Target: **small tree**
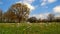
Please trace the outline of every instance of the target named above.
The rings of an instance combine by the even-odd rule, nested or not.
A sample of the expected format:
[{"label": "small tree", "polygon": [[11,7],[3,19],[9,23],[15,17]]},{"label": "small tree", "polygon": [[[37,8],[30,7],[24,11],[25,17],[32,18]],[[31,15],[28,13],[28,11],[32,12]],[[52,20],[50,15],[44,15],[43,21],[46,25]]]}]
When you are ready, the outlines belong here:
[{"label": "small tree", "polygon": [[32,23],[36,23],[37,22],[37,18],[35,17],[30,17],[28,20],[28,22]]},{"label": "small tree", "polygon": [[49,14],[48,17],[48,21],[50,22],[54,20],[54,14]]}]

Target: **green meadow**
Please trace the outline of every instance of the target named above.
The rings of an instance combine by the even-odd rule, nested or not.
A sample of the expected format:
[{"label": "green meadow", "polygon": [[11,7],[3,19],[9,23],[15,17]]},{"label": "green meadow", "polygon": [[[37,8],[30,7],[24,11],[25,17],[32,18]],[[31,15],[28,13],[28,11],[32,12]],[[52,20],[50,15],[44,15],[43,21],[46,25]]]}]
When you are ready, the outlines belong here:
[{"label": "green meadow", "polygon": [[60,23],[0,23],[0,34],[60,34]]}]

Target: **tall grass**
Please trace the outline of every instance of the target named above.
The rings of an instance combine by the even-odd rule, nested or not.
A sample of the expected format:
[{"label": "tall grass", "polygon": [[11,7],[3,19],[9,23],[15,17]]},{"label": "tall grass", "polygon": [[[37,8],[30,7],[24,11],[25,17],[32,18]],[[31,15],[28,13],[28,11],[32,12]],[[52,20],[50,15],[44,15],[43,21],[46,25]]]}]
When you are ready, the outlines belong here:
[{"label": "tall grass", "polygon": [[0,23],[0,34],[60,34],[60,23]]}]

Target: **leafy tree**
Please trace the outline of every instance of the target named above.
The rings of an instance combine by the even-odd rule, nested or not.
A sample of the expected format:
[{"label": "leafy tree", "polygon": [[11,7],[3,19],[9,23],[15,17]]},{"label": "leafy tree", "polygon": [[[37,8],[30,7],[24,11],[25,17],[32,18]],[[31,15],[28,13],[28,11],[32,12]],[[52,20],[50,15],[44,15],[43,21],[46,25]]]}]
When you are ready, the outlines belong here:
[{"label": "leafy tree", "polygon": [[35,17],[30,17],[28,20],[28,22],[32,23],[36,23],[37,22],[37,18]]},{"label": "leafy tree", "polygon": [[5,14],[4,12],[4,17],[6,21],[11,22],[13,22],[14,19],[16,19],[16,16],[14,12],[13,12],[9,9]]},{"label": "leafy tree", "polygon": [[29,9],[26,5],[19,3],[12,5],[10,9],[8,10],[14,12],[18,21],[21,22],[22,21],[26,21],[29,15]]}]

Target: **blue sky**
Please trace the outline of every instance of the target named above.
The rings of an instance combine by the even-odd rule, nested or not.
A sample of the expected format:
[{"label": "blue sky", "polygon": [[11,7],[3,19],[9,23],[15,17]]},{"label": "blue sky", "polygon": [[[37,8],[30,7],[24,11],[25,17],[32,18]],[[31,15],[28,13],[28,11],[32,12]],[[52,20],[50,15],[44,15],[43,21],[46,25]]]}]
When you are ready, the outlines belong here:
[{"label": "blue sky", "polygon": [[34,16],[38,18],[41,17],[45,18],[44,17],[48,14],[51,13],[55,13],[56,14],[60,13],[60,0],[0,0],[0,9],[4,10],[2,11],[7,11],[9,8],[10,7],[12,6],[10,5],[21,2],[26,3],[31,10],[30,11],[30,16]]}]

